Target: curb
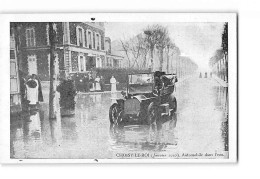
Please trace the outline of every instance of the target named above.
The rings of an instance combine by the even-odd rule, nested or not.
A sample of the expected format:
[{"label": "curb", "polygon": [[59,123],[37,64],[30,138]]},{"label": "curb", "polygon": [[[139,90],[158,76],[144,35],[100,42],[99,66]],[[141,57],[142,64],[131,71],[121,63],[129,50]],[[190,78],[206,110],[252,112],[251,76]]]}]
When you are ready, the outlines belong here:
[{"label": "curb", "polygon": [[219,78],[215,75],[213,75],[213,77],[220,85],[224,87],[228,87],[228,83]]},{"label": "curb", "polygon": [[84,94],[104,94],[115,93],[119,93],[122,91],[117,91],[113,92],[109,91],[104,91],[102,92],[78,92],[77,95]]}]

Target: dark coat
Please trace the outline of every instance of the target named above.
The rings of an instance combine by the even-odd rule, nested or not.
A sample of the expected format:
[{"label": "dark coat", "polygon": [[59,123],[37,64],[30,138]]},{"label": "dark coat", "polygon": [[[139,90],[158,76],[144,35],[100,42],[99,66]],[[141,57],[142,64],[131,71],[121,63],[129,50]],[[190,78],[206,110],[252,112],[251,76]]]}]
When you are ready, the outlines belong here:
[{"label": "dark coat", "polygon": [[38,90],[38,100],[39,102],[43,102],[44,101],[43,98],[42,89],[41,82],[38,78],[37,80],[39,85]]}]

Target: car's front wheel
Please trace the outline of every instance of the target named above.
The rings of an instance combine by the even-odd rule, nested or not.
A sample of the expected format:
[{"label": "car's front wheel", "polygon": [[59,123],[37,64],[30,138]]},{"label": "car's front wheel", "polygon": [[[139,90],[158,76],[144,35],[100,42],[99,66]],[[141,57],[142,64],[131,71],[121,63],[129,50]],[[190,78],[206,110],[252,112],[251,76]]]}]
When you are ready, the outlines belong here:
[{"label": "car's front wheel", "polygon": [[120,110],[119,109],[119,105],[116,103],[115,103],[110,107],[109,111],[109,115],[110,123],[113,124],[118,124],[119,120],[119,114]]}]

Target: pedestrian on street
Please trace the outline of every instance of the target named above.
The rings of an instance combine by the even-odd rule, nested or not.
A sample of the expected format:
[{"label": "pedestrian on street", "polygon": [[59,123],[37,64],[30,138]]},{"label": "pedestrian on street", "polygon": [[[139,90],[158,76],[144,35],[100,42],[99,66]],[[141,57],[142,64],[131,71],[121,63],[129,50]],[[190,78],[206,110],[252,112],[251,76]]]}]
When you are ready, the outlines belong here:
[{"label": "pedestrian on street", "polygon": [[94,79],[92,75],[90,77],[89,83],[90,87],[90,91],[95,91]]},{"label": "pedestrian on street", "polygon": [[83,81],[84,91],[84,92],[88,92],[89,90],[89,86],[88,81],[89,83],[88,75],[84,75]]},{"label": "pedestrian on street", "polygon": [[113,75],[110,80],[111,86],[111,92],[116,92],[116,84],[117,82],[115,78],[114,77]]},{"label": "pedestrian on street", "polygon": [[100,78],[98,75],[95,80],[95,90],[97,91],[101,91]]},{"label": "pedestrian on street", "polygon": [[104,91],[105,84],[104,77],[102,76],[100,76],[100,79],[101,91]]}]

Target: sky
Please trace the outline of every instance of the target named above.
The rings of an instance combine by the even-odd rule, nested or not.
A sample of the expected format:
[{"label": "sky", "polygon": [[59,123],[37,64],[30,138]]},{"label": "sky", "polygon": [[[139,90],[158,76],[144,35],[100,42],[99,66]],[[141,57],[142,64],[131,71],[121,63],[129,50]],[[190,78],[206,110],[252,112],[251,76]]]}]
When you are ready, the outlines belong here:
[{"label": "sky", "polygon": [[106,32],[106,36],[111,38],[112,41],[117,40],[126,40],[142,32],[148,25],[159,24],[167,27],[171,38],[175,44],[179,47],[183,56],[187,56],[191,58],[198,65],[200,70],[209,70],[208,62],[210,58],[214,55],[214,53],[217,49],[221,48],[221,39],[224,23],[207,22],[207,23],[173,23],[174,22],[166,23],[161,23],[141,22],[143,23],[137,22],[109,22],[105,24]]}]

